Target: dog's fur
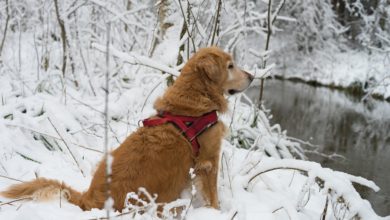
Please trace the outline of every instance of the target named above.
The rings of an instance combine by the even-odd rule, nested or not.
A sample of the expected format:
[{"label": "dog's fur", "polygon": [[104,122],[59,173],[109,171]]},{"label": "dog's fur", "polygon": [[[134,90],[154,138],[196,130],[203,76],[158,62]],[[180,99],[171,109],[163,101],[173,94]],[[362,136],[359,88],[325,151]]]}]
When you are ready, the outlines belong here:
[{"label": "dog's fur", "polygon": [[[130,135],[117,149],[112,152],[113,157],[111,182],[110,187],[115,209],[121,211],[124,207],[127,192],[137,192],[140,187],[144,187],[149,193],[158,195],[157,202],[162,203],[169,202],[179,198],[180,194],[189,184],[189,169],[194,166],[197,177],[198,189],[207,205],[215,208],[219,207],[217,192],[217,179],[221,140],[224,134],[225,128],[222,122],[218,121],[215,125],[209,128],[198,137],[200,148],[199,156],[194,158],[191,145],[176,127],[170,123],[154,127],[142,127]],[[183,68],[180,75],[172,86],[168,88],[164,95],[155,102],[154,108],[158,111],[166,111],[176,115],[197,116],[216,110],[221,113],[227,111],[227,102],[224,95],[242,91],[248,87],[253,78],[250,74],[237,68],[234,64],[230,55],[215,47],[200,49],[186,64]],[[105,169],[106,165],[104,159],[98,166],[89,188],[86,192],[81,193],[58,181],[41,178],[28,182],[11,186],[8,190],[1,193],[2,196],[10,198],[31,197],[38,199],[46,199],[60,193],[65,194],[69,202],[77,205],[84,210],[89,210],[93,208],[103,208],[106,197]]]}]

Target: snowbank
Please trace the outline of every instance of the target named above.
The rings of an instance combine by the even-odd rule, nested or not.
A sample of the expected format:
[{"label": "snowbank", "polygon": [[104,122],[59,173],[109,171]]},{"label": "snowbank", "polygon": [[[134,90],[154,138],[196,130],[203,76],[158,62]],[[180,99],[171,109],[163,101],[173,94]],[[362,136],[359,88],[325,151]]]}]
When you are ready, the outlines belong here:
[{"label": "snowbank", "polygon": [[387,57],[388,55],[378,52],[355,51],[351,50],[343,52],[333,51],[326,48],[321,52],[313,52],[310,57],[298,56],[284,58],[277,61],[281,64],[274,71],[274,75],[289,79],[290,78],[297,78],[307,82],[316,82],[322,85],[333,87],[337,87],[358,89],[363,91],[369,95],[378,95],[386,99],[390,99],[390,61]]}]

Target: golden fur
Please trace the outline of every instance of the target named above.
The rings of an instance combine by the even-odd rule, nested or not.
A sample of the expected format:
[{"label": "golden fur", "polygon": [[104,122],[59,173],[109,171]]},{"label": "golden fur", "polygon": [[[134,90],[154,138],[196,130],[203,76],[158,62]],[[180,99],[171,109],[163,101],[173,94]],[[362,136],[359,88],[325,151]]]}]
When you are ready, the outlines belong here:
[{"label": "golden fur", "polygon": [[[189,171],[191,167],[195,168],[197,187],[207,205],[215,208],[219,207],[217,191],[217,181],[221,142],[225,128],[222,122],[218,121],[215,125],[209,128],[197,138],[200,145],[200,152],[198,157],[194,158],[191,145],[176,127],[170,123],[154,127],[142,127],[130,135],[117,149],[112,152],[113,157],[111,183],[110,187],[115,209],[121,211],[124,207],[127,192],[137,192],[140,187],[144,187],[149,193],[158,195],[157,202],[163,203],[172,201],[179,198],[180,194],[189,184]],[[180,75],[172,86],[168,88],[164,95],[155,102],[154,108],[158,111],[162,110],[174,114],[190,116],[200,116],[215,109],[220,113],[227,111],[227,102],[223,94],[239,92],[248,87],[253,78],[247,73],[237,68],[234,64],[230,55],[215,47],[200,49],[186,64],[183,68]],[[80,193],[72,189],[68,186],[55,180],[41,178],[12,186],[0,194],[9,198],[32,197],[38,199],[46,199],[52,194],[61,194],[66,196],[68,201],[80,207],[84,210],[89,210],[93,208],[103,208],[106,199],[105,170],[105,161],[103,160],[98,166],[89,188],[86,192]]]}]

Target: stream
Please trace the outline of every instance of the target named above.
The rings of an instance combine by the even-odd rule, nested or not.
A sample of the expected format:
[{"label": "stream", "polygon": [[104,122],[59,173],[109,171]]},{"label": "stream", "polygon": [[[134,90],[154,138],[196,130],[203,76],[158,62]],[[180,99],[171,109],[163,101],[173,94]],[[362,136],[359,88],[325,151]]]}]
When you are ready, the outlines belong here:
[{"label": "stream", "polygon": [[[376,193],[370,189],[355,185],[362,197],[370,201],[375,211],[381,216],[390,215],[390,103],[384,101],[372,100],[364,102],[359,98],[338,90],[321,87],[315,87],[307,84],[283,80],[272,79],[265,82],[263,99],[266,108],[271,110],[272,116],[271,122],[280,124],[283,129],[287,130],[287,135],[292,136],[319,146],[317,151],[327,154],[335,153],[344,156],[346,159],[338,158],[331,159],[311,153],[306,154],[310,160],[319,162],[322,166],[364,177],[374,181],[382,189]],[[259,93],[259,87],[251,87],[246,93],[253,99],[258,99]]]}]

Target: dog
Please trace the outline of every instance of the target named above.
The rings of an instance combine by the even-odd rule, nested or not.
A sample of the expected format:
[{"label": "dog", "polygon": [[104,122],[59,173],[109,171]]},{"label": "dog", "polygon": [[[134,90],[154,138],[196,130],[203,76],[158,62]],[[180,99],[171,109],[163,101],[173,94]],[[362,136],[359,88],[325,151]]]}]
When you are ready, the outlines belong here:
[{"label": "dog", "polygon": [[[113,209],[120,211],[124,208],[127,192],[137,192],[140,187],[145,188],[151,195],[158,194],[156,202],[163,204],[179,199],[181,193],[189,184],[191,180],[189,173],[190,168],[193,168],[196,175],[195,184],[206,206],[218,209],[219,205],[217,187],[221,142],[225,132],[225,127],[222,122],[217,119],[211,124],[207,125],[190,140],[176,124],[164,119],[163,115],[158,114],[143,122],[146,123],[150,120],[163,120],[155,125],[140,127],[133,133],[116,149],[111,152],[112,160],[111,170],[110,195],[114,202]],[[154,107],[157,112],[165,112],[174,118],[189,117],[196,121],[207,113],[214,112],[223,113],[227,111],[227,101],[224,95],[232,95],[245,90],[250,84],[253,79],[252,75],[238,68],[229,54],[216,47],[210,47],[201,49],[190,58],[181,71],[181,73],[172,86],[168,87],[164,94],[155,101]],[[49,199],[59,194],[64,196],[69,202],[78,206],[85,211],[94,208],[102,209],[108,197],[106,179],[106,163],[103,159],[99,164],[87,191],[81,193],[58,181],[44,178],[40,178],[27,182],[10,186],[7,190],[0,193],[1,196],[8,198],[24,198],[28,197],[38,200]],[[186,122],[182,122],[183,126],[191,127]],[[129,201],[133,204],[137,201]]]}]

